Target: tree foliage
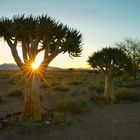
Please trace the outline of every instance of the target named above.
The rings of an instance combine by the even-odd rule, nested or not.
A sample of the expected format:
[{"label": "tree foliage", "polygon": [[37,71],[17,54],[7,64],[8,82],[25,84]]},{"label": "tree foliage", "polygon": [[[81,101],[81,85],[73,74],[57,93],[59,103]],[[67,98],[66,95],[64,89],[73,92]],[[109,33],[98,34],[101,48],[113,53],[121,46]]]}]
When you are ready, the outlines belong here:
[{"label": "tree foliage", "polygon": [[136,73],[137,73],[140,67],[140,41],[136,39],[128,38],[126,39],[122,42],[118,43],[116,43],[116,47],[117,45],[123,52],[124,50],[124,52],[131,60],[133,68],[133,73],[134,77],[136,77]]},{"label": "tree foliage", "polygon": [[131,67],[131,61],[121,49],[108,47],[109,48],[104,48],[101,50],[92,54],[93,55],[89,56],[88,62],[91,66],[91,67],[99,70],[104,74],[105,78],[105,84],[104,97],[106,102],[114,102],[116,99],[114,94],[113,83],[113,78],[123,72],[130,71]]},{"label": "tree foliage", "polygon": [[130,60],[121,49],[108,47],[109,48],[103,48],[102,50],[95,52],[90,56],[89,57],[88,61],[89,65],[91,65],[92,68],[100,70],[103,74],[107,74],[110,73],[114,76],[120,72],[125,71],[129,71],[131,68],[131,62]]},{"label": "tree foliage", "polygon": [[12,50],[17,47],[17,45],[21,44],[24,62],[34,61],[37,54],[42,51],[45,51],[44,55],[44,59],[42,63],[47,66],[51,61],[55,57],[60,53],[62,52],[64,53],[68,52],[71,57],[77,57],[81,55],[82,49],[82,34],[77,30],[69,27],[56,20],[50,16],[46,15],[36,16],[28,15],[30,16],[21,15],[17,15],[12,17],[11,19],[3,17],[0,20],[0,37],[3,37],[5,41],[6,41],[13,52],[12,54],[18,65],[20,68],[23,64],[23,63],[18,55],[18,54],[17,50]]},{"label": "tree foliage", "polygon": [[[23,78],[25,79],[25,92],[24,105],[22,115],[22,120],[27,121],[31,120],[32,121],[40,121],[41,119],[41,108],[40,103],[39,84],[40,78],[42,78],[45,71],[50,62],[60,53],[64,53],[68,52],[68,54],[72,57],[78,57],[81,55],[82,49],[82,35],[78,30],[71,28],[70,28],[66,25],[64,25],[60,22],[57,21],[51,17],[47,15],[36,16],[28,15],[30,16],[20,15],[16,15],[18,16],[13,16],[13,18],[12,19],[6,18],[1,18],[0,21],[0,37],[4,39],[7,43],[10,48],[15,61],[23,73],[24,74]],[[42,51],[44,51],[44,57],[38,69],[34,70],[31,68],[32,64],[35,61],[36,55]],[[22,49],[22,53],[23,61],[22,60],[18,53],[17,48],[20,45]]]}]

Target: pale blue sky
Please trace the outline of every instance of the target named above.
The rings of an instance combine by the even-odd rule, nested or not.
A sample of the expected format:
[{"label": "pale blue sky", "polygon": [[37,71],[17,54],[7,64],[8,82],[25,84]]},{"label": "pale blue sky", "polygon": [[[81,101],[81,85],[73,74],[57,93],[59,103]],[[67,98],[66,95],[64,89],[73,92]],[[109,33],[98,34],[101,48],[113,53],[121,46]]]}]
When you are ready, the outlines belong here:
[{"label": "pale blue sky", "polygon": [[[86,61],[89,55],[94,51],[107,46],[112,45],[116,42],[126,38],[127,37],[131,37],[140,39],[140,0],[0,0],[0,17],[4,16],[11,17],[15,14],[24,14],[22,13],[29,14],[37,15],[44,14],[48,14],[64,23],[81,31],[83,35],[83,44],[84,42],[83,48],[84,48],[83,52],[82,57],[74,59],[69,58],[67,54],[63,54],[58,56],[50,65],[54,66],[63,67],[89,67]],[[1,49],[0,52],[0,63],[9,62],[14,62],[9,49],[7,45],[1,41],[0,44]]]}]

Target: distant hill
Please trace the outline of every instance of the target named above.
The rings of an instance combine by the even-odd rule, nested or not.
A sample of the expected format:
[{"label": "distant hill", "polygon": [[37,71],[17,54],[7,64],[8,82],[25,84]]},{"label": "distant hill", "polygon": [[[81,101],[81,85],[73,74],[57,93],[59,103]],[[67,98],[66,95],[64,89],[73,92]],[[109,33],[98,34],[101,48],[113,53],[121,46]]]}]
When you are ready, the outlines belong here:
[{"label": "distant hill", "polygon": [[0,65],[0,70],[18,70],[18,69],[17,65],[16,65],[12,63],[6,64],[8,63],[5,63]]},{"label": "distant hill", "polygon": [[[17,65],[13,63],[7,63],[9,64],[5,63],[0,65],[0,70],[18,70],[19,69]],[[62,68],[54,67],[49,66],[47,69],[50,70],[64,70]]]},{"label": "distant hill", "polygon": [[[71,70],[74,71],[72,70],[76,71],[74,70],[79,71],[90,70],[86,68],[64,68],[54,67],[48,66],[48,68],[46,69],[50,70],[54,70],[58,71],[56,70],[60,71],[58,70],[63,71],[67,71]],[[17,65],[13,63],[7,63],[9,64],[5,63],[0,65],[0,70],[18,70],[19,69]]]}]

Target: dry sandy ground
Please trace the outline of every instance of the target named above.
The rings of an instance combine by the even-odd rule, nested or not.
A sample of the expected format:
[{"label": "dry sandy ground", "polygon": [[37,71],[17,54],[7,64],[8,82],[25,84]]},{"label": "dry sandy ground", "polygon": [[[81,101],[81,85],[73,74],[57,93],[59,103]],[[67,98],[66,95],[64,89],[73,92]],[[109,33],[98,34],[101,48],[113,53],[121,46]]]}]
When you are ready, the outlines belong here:
[{"label": "dry sandy ground", "polygon": [[30,131],[25,131],[21,125],[19,124],[13,125],[15,126],[10,126],[4,129],[0,130],[0,140],[140,140],[140,103],[130,103],[126,104],[120,103],[122,104],[104,105],[97,105],[93,108],[91,112],[86,113],[75,116],[76,117],[76,121],[74,125],[72,126],[68,126],[64,123],[62,123],[55,125],[50,125],[36,126],[35,128]]}]

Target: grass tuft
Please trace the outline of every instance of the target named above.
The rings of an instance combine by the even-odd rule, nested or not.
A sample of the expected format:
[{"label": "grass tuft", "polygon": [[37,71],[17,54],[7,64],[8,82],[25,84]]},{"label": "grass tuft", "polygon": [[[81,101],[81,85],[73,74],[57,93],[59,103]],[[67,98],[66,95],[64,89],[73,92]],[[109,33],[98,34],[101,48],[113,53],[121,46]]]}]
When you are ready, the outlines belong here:
[{"label": "grass tuft", "polygon": [[17,90],[13,90],[8,93],[8,96],[17,97],[21,97],[23,95],[23,91],[19,89],[15,89]]},{"label": "grass tuft", "polygon": [[81,96],[79,97],[70,98],[67,100],[62,102],[56,107],[59,112],[68,113],[74,114],[82,112],[88,109],[89,109],[90,105],[90,101],[86,98]]},{"label": "grass tuft", "polygon": [[118,101],[126,100],[129,101],[140,101],[140,93],[135,90],[127,88],[119,88],[121,89],[117,89],[119,90],[115,92],[115,95]]},{"label": "grass tuft", "polygon": [[54,88],[53,89],[57,91],[69,91],[71,89],[69,87],[65,87],[65,86],[60,85],[58,86],[54,86]]}]

